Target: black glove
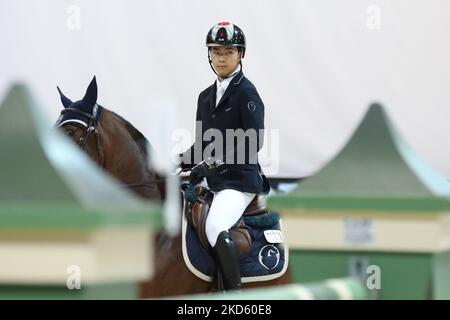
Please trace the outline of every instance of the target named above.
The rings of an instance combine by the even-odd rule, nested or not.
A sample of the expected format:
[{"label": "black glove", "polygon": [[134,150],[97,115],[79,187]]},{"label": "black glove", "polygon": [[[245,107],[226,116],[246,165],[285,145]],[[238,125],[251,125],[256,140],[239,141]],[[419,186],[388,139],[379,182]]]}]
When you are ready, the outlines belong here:
[{"label": "black glove", "polygon": [[214,175],[221,174],[227,171],[226,167],[225,167],[223,162],[219,160],[211,160],[209,157],[207,160],[203,161],[194,167],[192,169],[190,175],[190,183],[194,185],[198,183],[205,177],[213,176]]},{"label": "black glove", "polygon": [[193,167],[190,173],[190,183],[191,185],[195,185],[201,181],[202,179],[208,175],[208,169],[207,165],[203,162]]},{"label": "black glove", "polygon": [[198,198],[197,191],[195,186],[191,184],[190,183],[188,187],[184,192],[185,198],[188,202],[193,203],[195,203],[196,202]]}]

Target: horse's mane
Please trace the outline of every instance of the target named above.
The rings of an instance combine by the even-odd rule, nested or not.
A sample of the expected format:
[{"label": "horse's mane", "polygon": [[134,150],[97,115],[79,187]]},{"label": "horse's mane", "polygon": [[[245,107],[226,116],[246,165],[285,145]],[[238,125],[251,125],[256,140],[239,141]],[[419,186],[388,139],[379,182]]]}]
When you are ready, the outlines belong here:
[{"label": "horse's mane", "polygon": [[151,146],[149,142],[145,136],[128,121],[121,116],[114,112],[110,110],[109,111],[117,118],[122,122],[127,130],[131,135],[134,140],[142,151],[146,158],[148,158],[149,154],[148,155],[149,147],[151,150]]}]

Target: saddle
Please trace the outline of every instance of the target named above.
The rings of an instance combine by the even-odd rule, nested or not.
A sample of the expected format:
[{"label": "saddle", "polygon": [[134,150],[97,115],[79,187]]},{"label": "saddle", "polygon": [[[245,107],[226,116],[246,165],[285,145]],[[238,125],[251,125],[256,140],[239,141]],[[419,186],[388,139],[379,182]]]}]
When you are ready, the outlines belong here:
[{"label": "saddle", "polygon": [[[206,250],[210,250],[211,247],[207,239],[205,227],[207,218],[212,202],[214,196],[212,192],[206,188],[201,186],[196,186],[198,198],[198,200],[193,204],[186,201],[183,210],[187,220],[194,228],[201,244]],[[236,247],[237,252],[240,258],[247,256],[252,246],[252,239],[248,227],[245,225],[243,217],[246,216],[255,216],[268,213],[265,207],[264,199],[264,195],[260,194],[255,196],[255,197],[248,206],[239,220],[230,230],[230,234]]]}]

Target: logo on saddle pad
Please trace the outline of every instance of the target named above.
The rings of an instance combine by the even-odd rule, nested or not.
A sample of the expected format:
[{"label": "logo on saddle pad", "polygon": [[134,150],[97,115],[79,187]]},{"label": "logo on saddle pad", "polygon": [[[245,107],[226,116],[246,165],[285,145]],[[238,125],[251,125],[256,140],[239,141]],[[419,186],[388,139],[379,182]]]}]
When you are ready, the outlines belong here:
[{"label": "logo on saddle pad", "polygon": [[280,254],[279,250],[275,246],[270,244],[271,245],[266,245],[261,248],[259,252],[259,263],[264,267],[269,270],[271,270],[277,267],[279,263],[280,259]]}]

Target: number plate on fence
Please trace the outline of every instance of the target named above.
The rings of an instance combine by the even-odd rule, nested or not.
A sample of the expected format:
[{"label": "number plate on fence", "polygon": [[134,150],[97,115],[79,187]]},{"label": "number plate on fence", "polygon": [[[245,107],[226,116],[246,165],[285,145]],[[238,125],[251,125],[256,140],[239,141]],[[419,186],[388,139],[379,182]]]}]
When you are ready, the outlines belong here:
[{"label": "number plate on fence", "polygon": [[344,218],[344,225],[345,241],[347,244],[351,244],[355,245],[360,244],[371,244],[374,240],[374,234],[373,230],[374,226],[373,220],[369,218]]}]

